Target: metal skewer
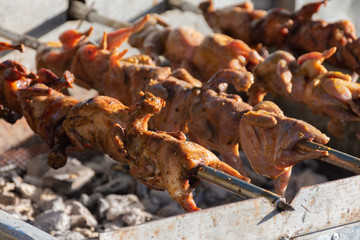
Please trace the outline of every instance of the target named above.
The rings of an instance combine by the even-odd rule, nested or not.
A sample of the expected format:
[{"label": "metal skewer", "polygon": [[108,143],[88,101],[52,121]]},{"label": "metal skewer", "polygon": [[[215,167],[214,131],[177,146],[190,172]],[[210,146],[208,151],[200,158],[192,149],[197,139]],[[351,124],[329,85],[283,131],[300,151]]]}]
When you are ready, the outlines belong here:
[{"label": "metal skewer", "polygon": [[21,35],[0,27],[0,36],[15,42],[24,44],[26,46],[36,50],[41,44],[37,39],[28,35]]},{"label": "metal skewer", "polygon": [[220,171],[207,166],[200,166],[197,170],[195,174],[198,178],[203,179],[224,188],[233,193],[250,198],[254,198],[262,196],[268,199],[278,210],[283,211],[294,211],[294,208],[289,204],[280,196],[267,190],[246,182],[240,179]]},{"label": "metal skewer", "polygon": [[197,14],[201,14],[201,10],[196,6],[195,5],[190,3],[186,1],[180,0],[166,0],[166,1],[169,6],[169,8],[175,8],[185,12],[186,11],[192,12]]},{"label": "metal skewer", "polygon": [[298,150],[302,151],[307,152],[318,150],[323,150],[328,151],[329,155],[329,156],[319,159],[321,160],[331,164],[348,170],[356,173],[360,173],[360,158],[347,154],[342,152],[323,145],[315,142],[308,141],[305,141],[298,143],[295,148]]},{"label": "metal skewer", "polygon": [[94,9],[89,7],[84,3],[80,1],[79,1],[71,0],[73,1],[69,1],[69,7],[67,12],[68,16],[69,19],[86,20],[86,21],[99,23],[113,28],[116,29],[125,27],[129,27],[131,25],[130,23],[118,21],[99,14]]}]

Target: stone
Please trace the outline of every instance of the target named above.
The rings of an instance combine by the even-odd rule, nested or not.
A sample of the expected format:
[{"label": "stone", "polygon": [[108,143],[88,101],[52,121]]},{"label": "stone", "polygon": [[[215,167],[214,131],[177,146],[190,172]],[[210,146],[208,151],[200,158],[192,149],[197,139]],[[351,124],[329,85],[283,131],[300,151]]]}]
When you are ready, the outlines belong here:
[{"label": "stone", "polygon": [[71,228],[80,227],[94,227],[98,224],[96,219],[86,207],[78,201],[70,201],[66,203],[68,204],[66,205],[70,208],[71,222]]},{"label": "stone", "polygon": [[83,188],[87,184],[89,183],[91,179],[95,174],[94,170],[81,164],[81,162],[73,158],[68,158],[67,164],[63,167],[57,170],[51,169],[44,174],[43,181],[44,185],[50,188],[54,189],[58,192],[65,194],[71,194],[76,192]]},{"label": "stone", "polygon": [[34,225],[35,226],[41,229],[46,232],[50,233],[52,231],[58,231],[63,232],[69,229],[70,227],[70,217],[63,211],[56,211],[50,210],[40,214],[35,218]]}]

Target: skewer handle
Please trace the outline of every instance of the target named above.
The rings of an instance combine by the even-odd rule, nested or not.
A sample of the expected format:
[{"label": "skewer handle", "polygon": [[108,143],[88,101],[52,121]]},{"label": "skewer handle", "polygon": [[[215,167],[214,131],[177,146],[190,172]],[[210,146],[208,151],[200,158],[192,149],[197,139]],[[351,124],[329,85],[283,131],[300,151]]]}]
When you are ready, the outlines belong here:
[{"label": "skewer handle", "polygon": [[91,22],[95,22],[116,29],[130,26],[130,23],[122,22],[115,20],[99,14],[93,9],[88,7],[84,2],[72,0],[74,1],[69,1],[68,16],[70,19],[85,20]]},{"label": "skewer handle", "polygon": [[305,141],[301,142],[296,145],[296,149],[301,151],[308,152],[316,150],[323,150],[328,151],[329,155],[328,157],[321,158],[320,160],[324,161],[331,164],[348,170],[356,173],[360,173],[360,159],[356,157],[342,152],[323,145],[315,142],[308,141]]},{"label": "skewer handle", "polygon": [[21,35],[0,27],[0,36],[10,40],[17,43],[21,43],[28,47],[29,47],[36,50],[37,49],[38,49],[41,44],[37,39],[28,35]]},{"label": "skewer handle", "polygon": [[199,166],[196,172],[196,176],[201,179],[203,179],[209,182],[217,185],[224,188],[229,191],[234,193],[238,195],[244,196],[248,198],[254,198],[262,196],[266,198],[273,204],[274,204],[277,209],[282,211],[287,210],[293,211],[294,209],[280,196],[267,190],[246,182],[242,180],[220,171],[207,166]]}]

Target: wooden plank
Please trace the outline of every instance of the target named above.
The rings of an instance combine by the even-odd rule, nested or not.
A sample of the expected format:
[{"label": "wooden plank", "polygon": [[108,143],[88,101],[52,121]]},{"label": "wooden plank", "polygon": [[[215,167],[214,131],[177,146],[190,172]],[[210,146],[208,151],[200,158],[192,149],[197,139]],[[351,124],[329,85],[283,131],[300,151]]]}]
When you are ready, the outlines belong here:
[{"label": "wooden plank", "polygon": [[124,228],[119,230],[100,234],[100,240],[115,239],[234,239],[286,239],[307,234],[312,233],[339,226],[360,221],[360,176],[347,178],[301,189],[291,204],[296,210],[293,212],[287,212],[279,213],[266,199],[262,198],[253,199],[186,214],[151,222],[137,226]]}]

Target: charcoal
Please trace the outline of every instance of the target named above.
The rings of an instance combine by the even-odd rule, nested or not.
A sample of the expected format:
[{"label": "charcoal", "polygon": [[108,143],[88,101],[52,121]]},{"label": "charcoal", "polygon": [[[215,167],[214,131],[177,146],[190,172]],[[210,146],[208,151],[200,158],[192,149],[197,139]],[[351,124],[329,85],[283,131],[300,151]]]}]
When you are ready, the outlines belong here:
[{"label": "charcoal", "polygon": [[18,203],[19,199],[14,193],[10,192],[6,192],[5,194],[0,195],[0,207],[1,205],[5,206],[14,205]]},{"label": "charcoal", "polygon": [[1,193],[6,193],[12,191],[16,188],[16,185],[14,183],[10,182],[4,182],[4,183],[0,185],[0,193],[3,194]]},{"label": "charcoal", "polygon": [[57,211],[49,210],[45,212],[37,216],[36,216],[35,220],[34,225],[35,226],[41,229],[46,232],[50,233],[52,231],[58,231],[63,232],[69,229],[70,227],[70,217],[63,211]]},{"label": "charcoal", "polygon": [[107,210],[106,217],[107,220],[111,221],[113,220],[120,215],[133,211],[134,208],[138,208],[142,210],[144,209],[144,207],[136,195],[131,194],[125,195],[118,195],[110,194],[112,195],[108,195],[105,199],[109,204],[109,209]]},{"label": "charcoal", "polygon": [[69,157],[67,164],[63,167],[57,170],[51,169],[44,174],[43,181],[45,186],[55,189],[59,192],[65,194],[71,194],[76,192],[80,190],[87,184],[88,184],[95,173],[92,169],[81,164],[78,160]]},{"label": "charcoal", "polygon": [[43,200],[38,202],[37,205],[38,210],[42,212],[49,211],[47,210],[58,211],[65,210],[65,205],[62,197],[58,196],[53,199],[47,200]]},{"label": "charcoal", "polygon": [[146,211],[152,214],[155,214],[161,207],[161,203],[159,199],[160,198],[148,197],[141,200],[142,205],[143,204]]},{"label": "charcoal", "polygon": [[66,240],[83,240],[88,239],[85,236],[78,232],[74,231],[69,231],[69,232],[65,234],[63,239]]},{"label": "charcoal", "polygon": [[24,221],[33,220],[33,216],[34,210],[31,203],[30,199],[21,199],[17,201],[15,205],[10,205],[2,207],[2,209],[11,215],[19,219]]},{"label": "charcoal", "polygon": [[81,233],[81,234],[87,238],[93,238],[91,239],[95,238],[98,239],[99,237],[99,233],[94,231],[94,228],[82,228],[76,227],[78,228],[73,229],[73,231]]},{"label": "charcoal", "polygon": [[179,205],[175,203],[171,203],[161,208],[156,214],[159,217],[168,217],[177,215],[185,213],[185,212]]},{"label": "charcoal", "polygon": [[152,198],[157,198],[160,202],[161,206],[164,206],[169,204],[173,202],[175,200],[172,200],[172,199],[168,193],[169,192],[164,191],[160,191],[151,189],[149,193],[149,196]]},{"label": "charcoal", "polygon": [[146,212],[141,209],[137,208],[135,208],[131,210],[133,211],[129,211],[124,214],[121,218],[122,221],[128,226],[133,226],[144,223],[152,219],[153,218],[152,214]]},{"label": "charcoal", "polygon": [[96,219],[95,218],[85,206],[78,201],[70,200],[67,204],[67,205],[70,209],[71,219],[71,228],[80,227],[94,227],[98,224]]},{"label": "charcoal", "polygon": [[131,188],[133,188],[134,184],[134,180],[129,176],[127,175],[123,176],[124,177],[114,179],[103,185],[97,186],[94,190],[94,192],[98,192],[107,195],[107,194],[116,193],[128,193]]},{"label": "charcoal", "polygon": [[24,182],[20,184],[19,189],[19,190],[21,194],[24,198],[28,198],[34,202],[38,201],[40,198],[40,194],[41,196],[42,191],[40,188],[30,184]]},{"label": "charcoal", "polygon": [[100,219],[104,219],[106,216],[107,210],[109,209],[110,205],[107,200],[103,198],[99,198],[98,201],[98,208],[96,212],[97,212],[97,217]]}]

